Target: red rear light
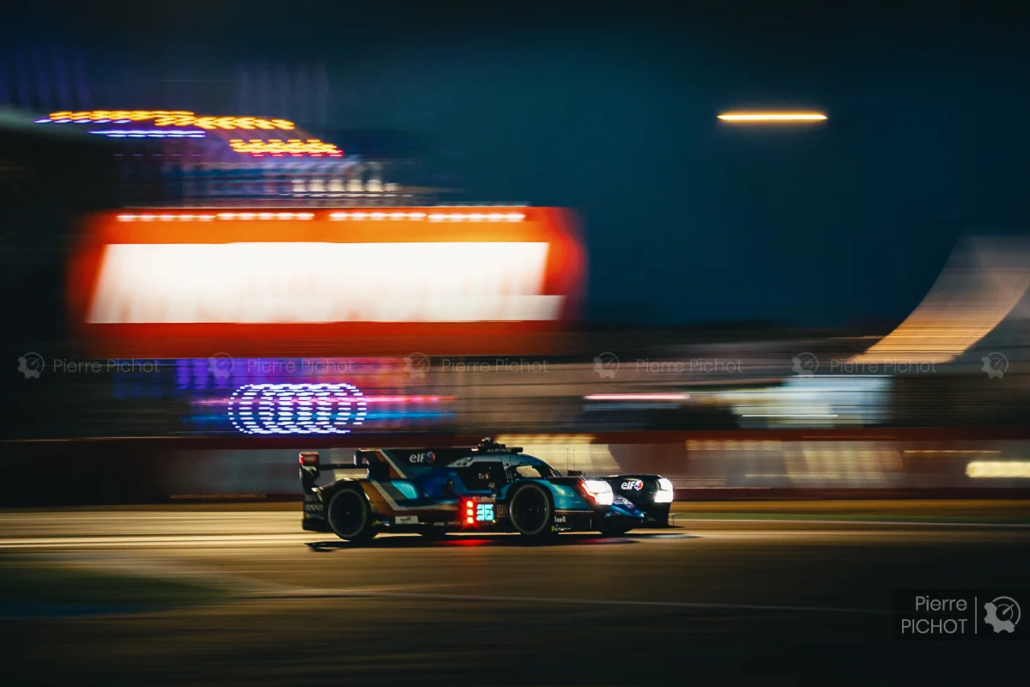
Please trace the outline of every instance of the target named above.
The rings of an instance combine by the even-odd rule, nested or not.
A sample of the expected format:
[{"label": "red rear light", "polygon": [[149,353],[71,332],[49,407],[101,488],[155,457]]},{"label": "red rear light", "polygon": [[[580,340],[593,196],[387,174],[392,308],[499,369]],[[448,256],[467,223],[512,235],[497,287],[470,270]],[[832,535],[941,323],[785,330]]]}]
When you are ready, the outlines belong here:
[{"label": "red rear light", "polygon": [[301,466],[317,466],[319,463],[319,452],[301,452],[299,455],[299,462]]}]

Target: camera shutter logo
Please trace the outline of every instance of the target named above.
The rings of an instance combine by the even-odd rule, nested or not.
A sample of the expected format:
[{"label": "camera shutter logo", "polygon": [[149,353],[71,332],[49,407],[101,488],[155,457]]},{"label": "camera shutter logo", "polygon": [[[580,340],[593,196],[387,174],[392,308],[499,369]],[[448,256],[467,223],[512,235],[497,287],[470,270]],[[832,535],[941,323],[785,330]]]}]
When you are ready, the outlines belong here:
[{"label": "camera shutter logo", "polygon": [[598,374],[601,379],[614,379],[619,369],[620,365],[619,358],[613,353],[609,352],[605,352],[593,358],[594,366],[594,371]]},{"label": "camera shutter logo", "polygon": [[404,359],[405,364],[405,368],[411,379],[424,379],[431,364],[429,358],[424,354],[416,351]]},{"label": "camera shutter logo", "polygon": [[799,376],[814,376],[819,367],[819,360],[814,354],[807,352],[803,352],[792,358],[792,369],[794,373]]},{"label": "camera shutter logo", "polygon": [[1000,596],[984,604],[985,615],[984,623],[991,626],[996,634],[1003,632],[1013,633],[1021,618],[1021,612],[1019,604],[1012,597]]},{"label": "camera shutter logo", "polygon": [[992,352],[982,358],[982,370],[992,379],[996,378],[1000,379],[1003,378],[1009,367],[1009,362],[1003,354],[996,352]]},{"label": "camera shutter logo", "polygon": [[228,354],[223,352],[219,352],[208,358],[208,368],[210,373],[217,379],[228,379],[234,367],[234,359]]},{"label": "camera shutter logo", "polygon": [[18,358],[18,371],[23,375],[25,379],[38,379],[45,366],[45,359],[37,353],[33,352],[29,352]]}]

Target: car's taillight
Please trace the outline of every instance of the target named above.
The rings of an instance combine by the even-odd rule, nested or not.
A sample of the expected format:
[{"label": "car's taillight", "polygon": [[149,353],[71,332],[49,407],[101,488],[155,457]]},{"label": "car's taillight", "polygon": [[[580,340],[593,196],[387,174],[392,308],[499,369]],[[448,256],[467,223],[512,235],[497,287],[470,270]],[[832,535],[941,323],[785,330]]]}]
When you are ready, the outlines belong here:
[{"label": "car's taillight", "polygon": [[299,455],[299,462],[300,466],[299,471],[303,490],[305,494],[310,494],[315,492],[319,475],[319,456],[318,452],[301,452]]},{"label": "car's taillight", "polygon": [[488,501],[478,501],[473,498],[462,499],[459,513],[464,527],[477,526],[482,523],[493,523],[496,521],[495,508],[495,503]]},{"label": "car's taillight", "polygon": [[606,482],[601,480],[583,480],[582,487],[586,495],[594,501],[597,505],[608,506],[612,505],[615,497],[610,485]]}]

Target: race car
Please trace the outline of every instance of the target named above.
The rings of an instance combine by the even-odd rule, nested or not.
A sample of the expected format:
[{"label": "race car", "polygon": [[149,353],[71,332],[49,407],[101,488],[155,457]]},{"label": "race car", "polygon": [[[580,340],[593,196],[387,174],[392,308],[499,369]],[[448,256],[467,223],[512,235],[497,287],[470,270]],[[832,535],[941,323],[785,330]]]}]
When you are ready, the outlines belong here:
[{"label": "race car", "polygon": [[[459,531],[516,532],[528,537],[540,538],[567,531],[596,531],[611,535],[623,534],[643,524],[648,516],[631,500],[616,493],[607,479],[587,479],[577,472],[564,476],[541,459],[522,454],[522,449],[485,439],[474,447],[435,449],[402,448],[357,450],[353,464],[321,464],[318,452],[302,452],[299,458],[304,504],[302,526],[304,530],[335,533],[340,538],[353,542],[367,541],[380,532],[409,532],[432,538]],[[364,476],[340,478],[321,486],[317,484],[322,470],[340,470],[364,468]]]}]

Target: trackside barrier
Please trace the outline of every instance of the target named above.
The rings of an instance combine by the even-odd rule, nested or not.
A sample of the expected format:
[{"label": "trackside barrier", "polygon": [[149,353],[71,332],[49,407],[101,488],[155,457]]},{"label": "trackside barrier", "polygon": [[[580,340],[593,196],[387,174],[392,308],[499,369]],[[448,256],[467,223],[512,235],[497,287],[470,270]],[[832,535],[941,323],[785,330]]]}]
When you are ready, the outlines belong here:
[{"label": "trackside barrier", "polygon": [[[862,498],[916,497],[921,498],[1026,498],[1030,492],[1030,430],[1012,429],[986,430],[796,430],[700,432],[605,433],[592,435],[503,435],[502,443],[517,444],[564,471],[573,469],[595,474],[634,472],[662,474],[673,481],[679,499]],[[328,463],[352,463],[355,447],[475,445],[482,437],[443,435],[348,436],[332,438],[281,438],[253,440],[246,438],[159,438],[0,442],[0,505],[151,503],[218,500],[253,501],[298,499],[296,458],[300,450],[319,450]]]}]

